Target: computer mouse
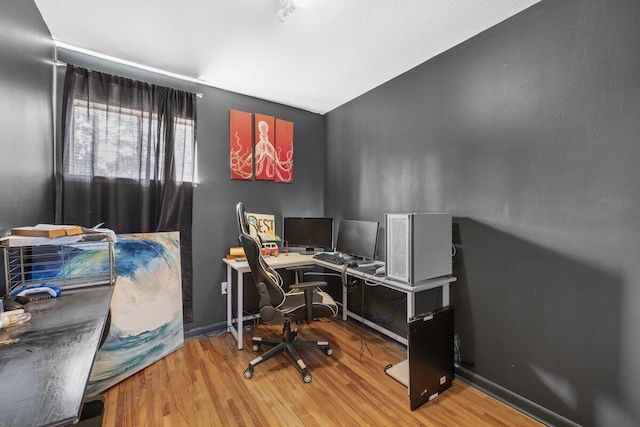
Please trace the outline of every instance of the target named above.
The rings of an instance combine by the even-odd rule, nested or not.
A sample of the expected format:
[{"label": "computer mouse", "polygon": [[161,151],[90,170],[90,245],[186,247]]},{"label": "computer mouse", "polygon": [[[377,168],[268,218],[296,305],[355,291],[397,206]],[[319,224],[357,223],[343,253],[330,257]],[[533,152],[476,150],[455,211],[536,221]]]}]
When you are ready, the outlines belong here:
[{"label": "computer mouse", "polygon": [[357,262],[352,260],[353,261],[348,261],[347,266],[349,268],[353,268],[358,267],[358,263]]}]

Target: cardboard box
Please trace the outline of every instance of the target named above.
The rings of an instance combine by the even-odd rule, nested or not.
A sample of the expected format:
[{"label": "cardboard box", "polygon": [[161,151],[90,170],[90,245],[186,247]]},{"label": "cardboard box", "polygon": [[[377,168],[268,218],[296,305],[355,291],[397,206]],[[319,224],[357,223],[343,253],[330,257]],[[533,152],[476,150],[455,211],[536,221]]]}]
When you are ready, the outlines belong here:
[{"label": "cardboard box", "polygon": [[82,228],[78,226],[58,225],[39,224],[32,227],[20,227],[12,228],[12,234],[20,236],[55,238],[66,236],[72,236],[82,234]]},{"label": "cardboard box", "polygon": [[242,247],[231,247],[229,253],[229,255],[234,256],[239,256],[244,257],[245,255],[244,251]]}]

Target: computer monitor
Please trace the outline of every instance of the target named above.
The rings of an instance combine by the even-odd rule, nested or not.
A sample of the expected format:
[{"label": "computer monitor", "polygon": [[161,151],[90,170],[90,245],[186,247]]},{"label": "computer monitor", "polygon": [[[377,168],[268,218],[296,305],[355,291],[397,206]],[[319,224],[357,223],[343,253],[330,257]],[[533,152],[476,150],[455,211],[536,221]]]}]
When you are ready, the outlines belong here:
[{"label": "computer monitor", "polygon": [[304,247],[306,253],[313,253],[315,248],[328,249],[333,247],[333,218],[297,217],[283,217],[283,238],[287,247]]},{"label": "computer monitor", "polygon": [[336,245],[336,251],[354,257],[374,260],[376,252],[379,222],[370,221],[341,220],[339,226]]}]

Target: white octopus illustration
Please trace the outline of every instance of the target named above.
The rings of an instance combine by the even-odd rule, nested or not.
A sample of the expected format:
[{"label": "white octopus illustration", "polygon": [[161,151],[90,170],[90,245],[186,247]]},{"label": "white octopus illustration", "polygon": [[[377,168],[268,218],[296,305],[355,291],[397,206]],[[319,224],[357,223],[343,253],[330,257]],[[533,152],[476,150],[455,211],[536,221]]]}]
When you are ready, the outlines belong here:
[{"label": "white octopus illustration", "polygon": [[[276,149],[273,144],[269,141],[268,133],[269,127],[267,122],[260,120],[258,124],[259,141],[255,144],[255,162],[256,168],[255,173],[256,177],[263,175],[268,179],[274,180],[276,176],[280,182],[291,182],[292,178],[293,160],[293,144],[289,144],[292,148],[283,156],[280,146]],[[250,149],[243,150],[237,131],[235,134],[237,149],[231,151],[231,170],[244,179],[251,178],[252,172],[252,157]]]},{"label": "white octopus illustration", "polygon": [[236,143],[238,147],[237,150],[231,149],[230,164],[232,172],[243,179],[251,179],[252,175],[252,155],[250,147],[244,150],[240,142],[240,138],[236,130],[235,135]]}]

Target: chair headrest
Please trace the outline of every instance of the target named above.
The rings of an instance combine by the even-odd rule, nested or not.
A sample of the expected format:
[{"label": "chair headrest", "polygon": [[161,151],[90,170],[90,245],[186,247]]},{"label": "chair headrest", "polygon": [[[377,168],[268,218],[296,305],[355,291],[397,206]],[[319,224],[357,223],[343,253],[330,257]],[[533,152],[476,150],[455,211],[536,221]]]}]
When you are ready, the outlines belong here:
[{"label": "chair headrest", "polygon": [[237,222],[238,226],[238,230],[239,234],[245,234],[250,235],[249,226],[246,216],[246,212],[243,203],[239,202],[236,207]]}]

